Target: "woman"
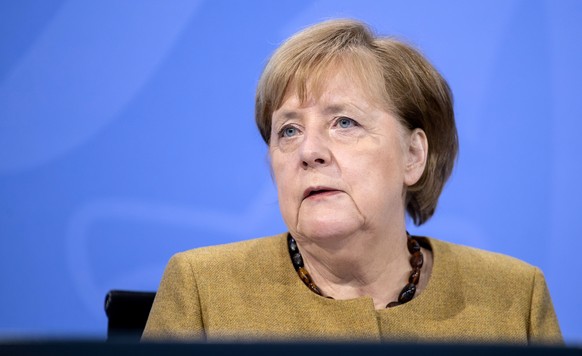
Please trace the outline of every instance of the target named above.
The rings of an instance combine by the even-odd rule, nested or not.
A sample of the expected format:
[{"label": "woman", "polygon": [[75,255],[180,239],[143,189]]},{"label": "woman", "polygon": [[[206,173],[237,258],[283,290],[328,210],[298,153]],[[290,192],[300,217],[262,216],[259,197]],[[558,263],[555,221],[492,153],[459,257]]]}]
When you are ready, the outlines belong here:
[{"label": "woman", "polygon": [[256,123],[268,147],[282,215],[290,232],[271,237],[189,251],[175,255],[167,267],[144,333],[144,339],[222,340],[227,339],[324,339],[426,341],[479,341],[528,343],[561,341],[560,332],[542,273],[536,268],[509,257],[406,234],[405,213],[419,226],[433,215],[439,195],[452,170],[458,147],[450,90],[444,79],[415,49],[392,39],[375,37],[361,22],[338,20],[317,24],[293,36],[274,53],[261,76],[256,98]]}]

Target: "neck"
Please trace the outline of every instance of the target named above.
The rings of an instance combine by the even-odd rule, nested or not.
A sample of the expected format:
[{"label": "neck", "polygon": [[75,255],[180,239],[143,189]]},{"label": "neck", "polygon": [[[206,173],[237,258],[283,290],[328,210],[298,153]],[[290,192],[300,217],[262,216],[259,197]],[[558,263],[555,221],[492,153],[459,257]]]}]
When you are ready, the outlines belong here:
[{"label": "neck", "polygon": [[411,269],[409,261],[410,255],[407,248],[407,238],[404,225],[399,228],[383,234],[375,234],[367,232],[359,232],[346,237],[323,241],[315,241],[298,237],[297,242],[306,268],[324,296],[329,296],[335,299],[350,299],[365,296],[372,297],[377,308],[384,308],[388,302],[396,300],[401,289],[407,282]]}]

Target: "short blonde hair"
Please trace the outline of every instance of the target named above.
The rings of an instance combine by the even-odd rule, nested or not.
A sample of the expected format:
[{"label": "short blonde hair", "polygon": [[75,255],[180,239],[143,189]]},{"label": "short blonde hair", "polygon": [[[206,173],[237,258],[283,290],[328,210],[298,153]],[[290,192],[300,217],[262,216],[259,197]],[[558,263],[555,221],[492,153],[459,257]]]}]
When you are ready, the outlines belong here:
[{"label": "short blonde hair", "polygon": [[458,140],[454,117],[452,93],[446,81],[428,61],[415,49],[409,45],[392,38],[376,36],[364,23],[353,20],[331,20],[307,28],[291,37],[276,50],[265,67],[257,87],[255,111],[256,124],[264,141],[269,144],[273,112],[279,108],[288,92],[294,90],[301,100],[306,100],[308,84],[311,90],[320,90],[330,66],[339,63],[348,64],[360,81],[371,89],[371,95],[378,93],[391,112],[397,116],[403,126],[410,130],[420,127],[426,134],[429,148],[426,167],[419,181],[407,189],[406,209],[416,225],[421,225],[433,215],[441,192],[453,169],[458,149]]}]

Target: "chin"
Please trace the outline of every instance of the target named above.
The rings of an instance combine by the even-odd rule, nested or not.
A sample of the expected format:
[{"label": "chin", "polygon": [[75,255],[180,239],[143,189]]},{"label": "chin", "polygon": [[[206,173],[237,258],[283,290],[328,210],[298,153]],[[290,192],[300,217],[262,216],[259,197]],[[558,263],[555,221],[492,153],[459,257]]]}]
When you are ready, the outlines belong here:
[{"label": "chin", "polygon": [[302,223],[300,222],[297,226],[297,232],[302,236],[310,240],[336,240],[336,239],[349,236],[359,230],[361,226],[355,222],[349,223],[342,221],[333,220],[331,221],[307,221]]}]

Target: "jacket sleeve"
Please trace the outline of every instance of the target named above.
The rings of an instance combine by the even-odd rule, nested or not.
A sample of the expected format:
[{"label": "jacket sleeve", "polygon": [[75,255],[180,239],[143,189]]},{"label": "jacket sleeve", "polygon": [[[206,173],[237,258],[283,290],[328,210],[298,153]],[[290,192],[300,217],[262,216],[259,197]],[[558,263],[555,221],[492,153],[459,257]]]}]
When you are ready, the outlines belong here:
[{"label": "jacket sleeve", "polygon": [[528,339],[529,344],[561,344],[563,341],[560,329],[543,273],[536,267],[534,276],[531,302],[529,326]]},{"label": "jacket sleeve", "polygon": [[142,341],[199,341],[204,340],[204,330],[198,290],[195,275],[191,264],[186,255],[179,253],[171,258],[165,270],[157,293],[142,337]]}]

